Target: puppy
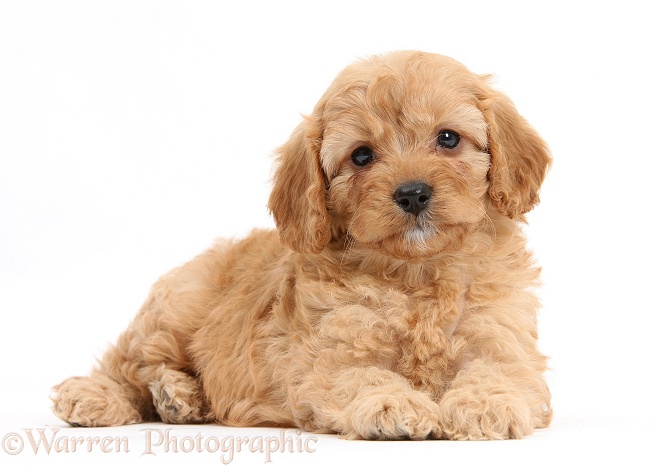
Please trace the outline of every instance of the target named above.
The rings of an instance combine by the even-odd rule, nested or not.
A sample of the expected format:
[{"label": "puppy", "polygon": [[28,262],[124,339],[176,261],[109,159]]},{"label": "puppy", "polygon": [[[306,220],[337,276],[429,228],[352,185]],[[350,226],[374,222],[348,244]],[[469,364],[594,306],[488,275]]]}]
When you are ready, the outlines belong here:
[{"label": "puppy", "polygon": [[161,278],[132,323],[88,377],[72,377],[55,388],[53,413],[73,426],[111,426],[159,420],[168,423],[218,423],[240,426],[296,426],[312,432],[337,433],[349,439],[517,439],[549,424],[551,417],[550,392],[543,378],[547,360],[537,349],[537,299],[531,292],[539,277],[520,228],[525,214],[539,202],[538,191],[551,160],[544,142],[504,95],[490,87],[487,80],[447,57],[411,51],[372,57],[349,66],[338,77],[280,150],[269,203],[278,230],[255,231],[243,240],[222,242]]}]

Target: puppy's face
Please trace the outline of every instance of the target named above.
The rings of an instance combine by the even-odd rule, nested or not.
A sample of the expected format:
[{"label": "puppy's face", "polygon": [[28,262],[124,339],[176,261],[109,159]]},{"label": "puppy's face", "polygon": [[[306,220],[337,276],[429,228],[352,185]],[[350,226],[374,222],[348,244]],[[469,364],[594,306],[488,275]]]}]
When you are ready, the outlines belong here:
[{"label": "puppy's face", "polygon": [[[457,244],[486,214],[484,198],[488,187],[487,176],[491,159],[487,151],[487,125],[470,92],[453,83],[454,71],[438,73],[432,68],[413,67],[403,63],[354,66],[339,78],[326,102],[323,114],[324,130],[320,152],[320,161],[328,182],[327,209],[333,220],[334,236],[347,233],[358,243],[400,258],[429,256]],[[367,77],[353,79],[354,74]]]},{"label": "puppy's face", "polygon": [[544,144],[504,96],[490,89],[484,79],[449,58],[416,52],[400,52],[353,64],[340,74],[305,121],[281,151],[281,158],[270,202],[282,239],[298,251],[318,251],[329,241],[348,237],[351,242],[402,259],[419,259],[459,247],[466,235],[481,225],[491,205],[510,217],[520,216],[537,202],[537,192],[549,160]]}]

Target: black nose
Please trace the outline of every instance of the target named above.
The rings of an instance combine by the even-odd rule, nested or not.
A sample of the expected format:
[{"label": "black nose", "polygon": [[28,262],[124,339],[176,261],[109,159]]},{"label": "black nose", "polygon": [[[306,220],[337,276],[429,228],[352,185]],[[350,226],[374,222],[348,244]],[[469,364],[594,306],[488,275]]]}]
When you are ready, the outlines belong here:
[{"label": "black nose", "polygon": [[432,194],[432,190],[430,186],[424,183],[418,182],[409,182],[398,187],[394,194],[395,202],[405,211],[417,215],[427,207]]}]

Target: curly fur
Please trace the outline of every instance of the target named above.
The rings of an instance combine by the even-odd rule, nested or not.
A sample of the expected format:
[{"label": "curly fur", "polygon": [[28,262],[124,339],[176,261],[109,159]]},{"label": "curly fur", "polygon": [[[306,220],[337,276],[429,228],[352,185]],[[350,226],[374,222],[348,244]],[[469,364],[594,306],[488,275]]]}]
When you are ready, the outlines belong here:
[{"label": "curly fur", "polygon": [[[520,228],[524,214],[538,202],[538,190],[551,159],[544,143],[503,94],[490,88],[487,80],[448,58],[419,52],[399,52],[359,61],[343,71],[281,149],[269,203],[278,231],[255,231],[243,240],[222,242],[161,278],[133,322],[88,377],[69,378],[55,388],[54,413],[72,425],[108,426],[160,419],[168,423],[215,422],[233,425],[297,426],[313,432],[335,432],[354,439],[516,439],[551,422],[550,394],[543,378],[547,360],[537,349],[537,300],[530,290],[537,285],[538,274]],[[418,179],[434,188],[428,209],[416,216],[404,212],[392,199],[398,185]],[[450,152],[436,145],[436,135],[444,127],[460,133],[462,142]],[[354,149],[367,144],[377,158],[364,168],[354,165],[349,158]]]}]

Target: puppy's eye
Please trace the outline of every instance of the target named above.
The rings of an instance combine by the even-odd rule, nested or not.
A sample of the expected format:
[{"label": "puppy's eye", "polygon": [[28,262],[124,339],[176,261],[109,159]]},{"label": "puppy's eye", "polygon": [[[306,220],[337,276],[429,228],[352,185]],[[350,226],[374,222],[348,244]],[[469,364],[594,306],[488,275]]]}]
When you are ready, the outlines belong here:
[{"label": "puppy's eye", "polygon": [[460,136],[455,132],[451,130],[443,130],[438,134],[437,141],[437,145],[443,148],[449,149],[453,149],[457,147],[460,141]]},{"label": "puppy's eye", "polygon": [[360,147],[353,152],[351,158],[354,164],[358,166],[364,166],[370,163],[374,160],[375,156],[371,148],[364,146]]}]

